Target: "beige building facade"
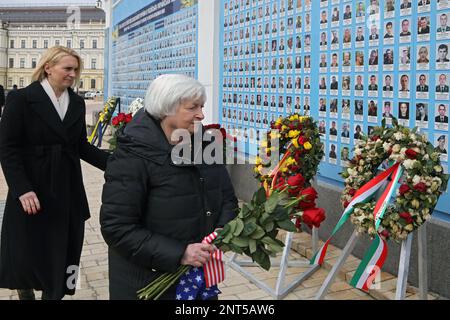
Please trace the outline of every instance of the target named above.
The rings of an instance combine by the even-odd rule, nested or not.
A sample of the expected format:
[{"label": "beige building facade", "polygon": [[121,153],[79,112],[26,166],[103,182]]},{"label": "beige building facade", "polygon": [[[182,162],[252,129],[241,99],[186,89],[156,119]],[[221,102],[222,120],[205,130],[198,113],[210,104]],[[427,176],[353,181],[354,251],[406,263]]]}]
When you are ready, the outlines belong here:
[{"label": "beige building facade", "polygon": [[22,88],[30,84],[33,71],[45,50],[53,46],[60,45],[72,48],[81,55],[84,65],[80,83],[75,89],[81,92],[96,90],[103,91],[104,81],[105,15],[102,10],[92,7],[84,7],[68,8],[64,7],[18,8],[0,8],[0,61],[0,84],[9,91],[15,85]]}]

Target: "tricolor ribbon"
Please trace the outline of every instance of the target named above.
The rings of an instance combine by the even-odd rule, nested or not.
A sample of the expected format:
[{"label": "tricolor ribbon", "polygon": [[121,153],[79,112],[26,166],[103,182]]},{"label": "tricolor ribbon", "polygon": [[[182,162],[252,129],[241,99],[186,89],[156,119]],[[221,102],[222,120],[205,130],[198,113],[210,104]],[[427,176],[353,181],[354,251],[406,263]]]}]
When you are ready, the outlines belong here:
[{"label": "tricolor ribbon", "polygon": [[[386,241],[378,235],[377,231],[377,236],[372,242],[370,247],[356,270],[350,283],[353,287],[367,291],[370,287],[377,274],[381,269],[386,259],[388,251]],[[403,173],[403,166],[397,165],[392,175],[391,181],[376,204],[374,211],[375,230],[378,230],[390,200],[395,193],[398,187],[399,181]]]},{"label": "tricolor ribbon", "polygon": [[[313,257],[310,262],[312,264],[322,265],[324,261],[329,243],[334,235],[343,225],[348,219],[353,211],[356,204],[366,202],[370,200],[380,187],[381,188],[391,175],[393,174],[400,179],[402,171],[400,168],[400,163],[397,163],[392,166],[362,186],[355,194],[341,216],[330,237]],[[375,210],[376,226],[378,226],[385,211],[390,198],[395,190],[398,180],[394,184],[394,179],[390,185],[392,187],[387,189],[384,193],[385,197],[380,199],[376,206],[379,210]],[[386,247],[382,239],[381,240],[377,238],[372,245],[374,246],[377,240],[381,242],[384,251]],[[380,262],[383,255],[381,250],[380,259],[376,260]],[[377,253],[380,251],[373,251]],[[382,211],[379,209],[385,209]]]},{"label": "tricolor ribbon", "polygon": [[[203,265],[205,280],[206,288],[213,286],[225,280],[225,270],[223,260],[223,253],[220,249],[216,249],[211,255],[211,259],[207,263]],[[202,243],[207,244],[211,244],[213,240],[217,238],[218,235],[217,232],[213,232],[202,240]]]},{"label": "tricolor ribbon", "polygon": [[290,150],[289,149],[291,143],[290,142],[287,146],[287,150],[282,158],[272,171],[269,174],[269,176],[273,177],[270,189],[266,181],[265,180],[263,186],[266,191],[266,195],[268,198],[273,190],[274,190],[278,176],[279,171],[283,168],[285,167],[285,163],[291,154]]}]

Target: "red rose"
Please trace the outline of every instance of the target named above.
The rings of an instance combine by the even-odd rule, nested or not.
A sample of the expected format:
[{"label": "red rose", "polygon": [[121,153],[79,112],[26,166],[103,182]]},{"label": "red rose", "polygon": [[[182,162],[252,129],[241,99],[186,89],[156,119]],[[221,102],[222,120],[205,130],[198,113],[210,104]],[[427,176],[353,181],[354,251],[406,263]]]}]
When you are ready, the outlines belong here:
[{"label": "red rose", "polygon": [[404,185],[401,185],[399,189],[400,195],[402,195],[402,196],[406,193],[410,191],[410,187],[406,184],[402,184]]},{"label": "red rose", "polygon": [[309,226],[311,229],[313,225],[314,227],[319,228],[321,223],[321,222],[325,220],[325,213],[324,209],[320,208],[314,208],[312,209],[308,209],[303,212],[302,218],[303,222]]},{"label": "red rose", "polygon": [[349,203],[348,201],[345,201],[343,204],[344,209],[348,207]]},{"label": "red rose", "polygon": [[319,195],[313,187],[309,187],[304,189],[300,192],[300,196],[305,198],[303,200],[299,202],[298,207],[304,210],[307,209],[313,208],[316,206],[315,201]]},{"label": "red rose", "polygon": [[380,137],[376,135],[374,136],[372,136],[371,139],[373,141],[377,141]]},{"label": "red rose", "polygon": [[410,214],[409,212],[404,212],[399,214],[400,218],[404,219],[408,224],[413,223],[413,219]]},{"label": "red rose", "polygon": [[385,230],[382,231],[381,234],[386,240],[389,239],[390,235],[389,231],[385,229]]},{"label": "red rose", "polygon": [[409,150],[406,150],[405,155],[410,159],[416,159],[418,154],[417,152],[411,149],[407,149]]},{"label": "red rose", "polygon": [[126,118],[125,113],[119,113],[117,116],[118,121],[121,122],[125,122]]},{"label": "red rose", "polygon": [[289,127],[292,131],[293,130],[297,127],[295,125],[291,123],[290,125],[289,123]]},{"label": "red rose", "polygon": [[427,188],[426,184],[422,182],[418,183],[413,187],[415,190],[424,193],[422,192],[426,192]]},{"label": "red rose", "polygon": [[348,192],[348,194],[353,197],[356,193],[356,190],[352,188],[353,189],[349,189]]},{"label": "red rose", "polygon": [[113,118],[112,121],[112,125],[114,126],[118,126],[119,125],[119,121],[117,116]]},{"label": "red rose", "polygon": [[286,183],[285,179],[282,176],[278,176],[276,182],[275,182],[273,190],[277,190],[281,191],[285,189],[286,187]]},{"label": "red rose", "polygon": [[294,172],[295,172],[299,171],[300,167],[295,165],[291,165],[290,167],[289,165],[289,169]]},{"label": "red rose", "polygon": [[301,145],[302,145],[308,141],[304,136],[299,136],[298,140],[298,144]]},{"label": "red rose", "polygon": [[287,181],[288,185],[292,187],[299,187],[303,186],[303,185],[305,181],[304,177],[299,173],[294,176],[290,176]]},{"label": "red rose", "polygon": [[133,114],[130,113],[126,114],[125,118],[125,122],[128,123],[132,120],[132,115]]}]

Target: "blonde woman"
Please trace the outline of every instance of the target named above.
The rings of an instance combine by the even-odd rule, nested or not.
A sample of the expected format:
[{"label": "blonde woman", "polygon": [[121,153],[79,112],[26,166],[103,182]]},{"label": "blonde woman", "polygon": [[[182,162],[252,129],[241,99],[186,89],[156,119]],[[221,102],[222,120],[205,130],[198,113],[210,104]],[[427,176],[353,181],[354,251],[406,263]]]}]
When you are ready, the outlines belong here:
[{"label": "blonde woman", "polygon": [[9,188],[4,215],[1,243],[0,272],[0,287],[19,290],[19,299],[34,299],[33,289],[42,290],[42,299],[62,299],[65,294],[74,295],[84,233],[84,222],[90,215],[82,178],[80,158],[102,170],[105,170],[108,154],[90,145],[86,140],[85,107],[84,100],[73,92],[72,88],[79,79],[82,67],[81,58],[74,50],[58,46],[49,49],[44,53],[33,75],[33,82],[27,87],[19,90],[8,97],[0,126],[0,161]]}]

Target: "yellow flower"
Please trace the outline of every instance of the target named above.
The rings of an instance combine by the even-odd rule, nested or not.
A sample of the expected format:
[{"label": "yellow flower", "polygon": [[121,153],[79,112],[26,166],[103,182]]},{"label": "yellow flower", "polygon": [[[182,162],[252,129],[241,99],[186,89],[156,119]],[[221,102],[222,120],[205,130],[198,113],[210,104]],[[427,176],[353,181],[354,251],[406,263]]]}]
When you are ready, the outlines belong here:
[{"label": "yellow flower", "polygon": [[276,125],[281,125],[282,122],[282,118],[278,118],[275,122]]},{"label": "yellow flower", "polygon": [[289,117],[289,119],[290,121],[294,121],[299,119],[299,118],[298,114],[296,114]]},{"label": "yellow flower", "polygon": [[283,131],[285,131],[289,128],[285,125],[283,125],[281,129]]},{"label": "yellow flower", "polygon": [[312,147],[312,146],[310,142],[306,142],[306,144],[305,142],[303,146],[306,150],[310,150]]},{"label": "yellow flower", "polygon": [[290,138],[294,138],[298,137],[298,136],[300,133],[300,131],[296,130],[291,130],[290,132],[289,130],[288,137]]},{"label": "yellow flower", "polygon": [[296,139],[292,139],[291,141],[295,148],[299,148],[298,139],[294,138]]},{"label": "yellow flower", "polygon": [[285,167],[284,166],[281,170],[282,173],[284,173],[288,171],[289,170]]},{"label": "yellow flower", "polygon": [[262,160],[258,155],[255,160],[255,165],[257,165],[257,166],[262,164]]},{"label": "yellow flower", "polygon": [[286,166],[292,165],[296,165],[298,163],[291,157],[289,157],[286,161]]}]

